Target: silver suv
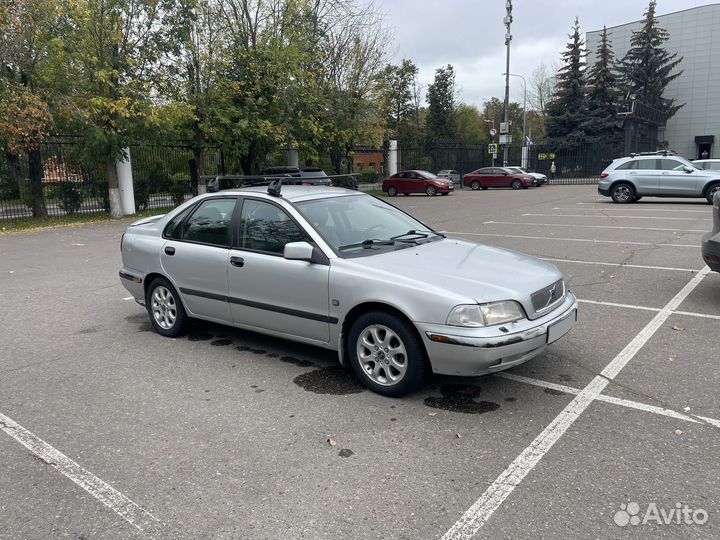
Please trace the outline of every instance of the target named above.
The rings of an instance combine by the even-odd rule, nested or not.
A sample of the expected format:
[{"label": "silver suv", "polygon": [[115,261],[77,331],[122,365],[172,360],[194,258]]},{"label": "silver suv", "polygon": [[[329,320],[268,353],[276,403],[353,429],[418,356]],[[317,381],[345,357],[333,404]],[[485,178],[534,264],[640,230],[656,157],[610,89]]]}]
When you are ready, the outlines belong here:
[{"label": "silver suv", "polygon": [[629,203],[639,201],[643,196],[664,197],[689,197],[694,198],[705,197],[711,205],[714,194],[720,190],[720,171],[702,170],[689,161],[670,152],[659,152],[655,153],[631,154],[631,156],[614,160],[601,174],[597,189],[601,195],[611,197],[615,203]]}]

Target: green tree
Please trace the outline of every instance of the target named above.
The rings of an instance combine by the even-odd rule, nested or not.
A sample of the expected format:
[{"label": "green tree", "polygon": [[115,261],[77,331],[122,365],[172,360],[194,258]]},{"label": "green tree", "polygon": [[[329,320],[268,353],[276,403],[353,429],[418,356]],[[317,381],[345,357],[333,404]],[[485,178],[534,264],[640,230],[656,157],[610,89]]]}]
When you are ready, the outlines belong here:
[{"label": "green tree", "polygon": [[68,0],[70,19],[74,29],[73,51],[74,61],[71,65],[77,84],[71,99],[85,127],[82,132],[88,157],[105,164],[111,217],[122,217],[116,166],[116,162],[125,156],[125,148],[143,133],[146,119],[152,115],[154,107],[150,98],[155,90],[154,79],[162,62],[170,51],[177,51],[175,31],[178,27],[176,4],[173,0]]},{"label": "green tree", "polygon": [[383,90],[385,103],[388,129],[392,138],[402,138],[401,131],[401,124],[414,116],[413,90],[418,73],[418,68],[411,60],[403,59],[399,65],[388,64],[384,69],[382,75]]},{"label": "green tree", "polygon": [[663,96],[665,90],[669,83],[681,75],[682,71],[673,72],[683,59],[675,54],[669,54],[663,45],[669,38],[668,32],[659,27],[655,14],[656,10],[656,0],[651,0],[646,11],[643,25],[641,29],[632,33],[630,48],[620,63],[619,70],[621,87],[625,96],[635,96],[635,100],[659,110],[665,114],[667,118],[671,118],[684,104],[676,104],[675,100]]},{"label": "green tree", "polygon": [[589,140],[594,142],[609,143],[617,142],[621,133],[617,116],[617,104],[619,100],[619,92],[617,86],[617,79],[615,73],[614,55],[608,36],[606,27],[604,26],[596,52],[596,62],[588,71],[588,87],[587,102],[588,118],[585,124],[585,129]]},{"label": "green tree", "polygon": [[455,83],[455,72],[453,66],[449,65],[436,69],[434,82],[429,85],[427,93],[428,111],[428,133],[431,137],[440,138],[454,138],[457,134],[456,118],[457,106],[457,91]]},{"label": "green tree", "polygon": [[584,126],[587,119],[586,92],[586,84],[584,74],[584,42],[580,35],[578,18],[576,16],[570,39],[562,56],[563,64],[557,75],[557,84],[551,101],[548,105],[545,126],[548,142],[558,148],[569,147],[586,140]]},{"label": "green tree", "polygon": [[456,115],[457,133],[460,139],[477,142],[489,142],[489,137],[488,133],[489,127],[485,122],[482,114],[474,105],[460,104],[457,108]]}]

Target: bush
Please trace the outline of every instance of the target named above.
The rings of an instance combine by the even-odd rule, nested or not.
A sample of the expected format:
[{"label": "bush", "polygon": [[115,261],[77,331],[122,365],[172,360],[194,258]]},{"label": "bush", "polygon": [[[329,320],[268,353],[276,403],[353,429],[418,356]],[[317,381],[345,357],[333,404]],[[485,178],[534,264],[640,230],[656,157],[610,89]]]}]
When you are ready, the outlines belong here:
[{"label": "bush", "polygon": [[359,183],[363,184],[364,183],[376,183],[379,179],[379,175],[372,171],[362,171],[359,176]]},{"label": "bush", "polygon": [[185,201],[185,197],[192,194],[192,187],[190,178],[184,173],[176,173],[171,176],[171,184],[169,190],[170,195],[173,201],[176,206],[181,204]]},{"label": "bush", "polygon": [[83,196],[80,184],[73,182],[62,182],[56,186],[58,200],[60,201],[59,206],[69,215],[76,213],[81,208],[83,201]]}]

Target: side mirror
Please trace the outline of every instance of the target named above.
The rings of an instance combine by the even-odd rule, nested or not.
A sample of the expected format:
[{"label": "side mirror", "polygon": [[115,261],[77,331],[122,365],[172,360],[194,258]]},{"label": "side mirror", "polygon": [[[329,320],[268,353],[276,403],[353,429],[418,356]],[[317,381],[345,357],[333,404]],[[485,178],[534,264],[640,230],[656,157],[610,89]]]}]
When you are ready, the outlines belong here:
[{"label": "side mirror", "polygon": [[687,173],[692,173],[693,171],[693,169],[687,166],[683,166],[683,170]]},{"label": "side mirror", "polygon": [[312,245],[307,242],[301,241],[303,242],[293,242],[285,244],[283,255],[285,259],[292,260],[298,260],[310,262],[312,261],[314,249]]}]

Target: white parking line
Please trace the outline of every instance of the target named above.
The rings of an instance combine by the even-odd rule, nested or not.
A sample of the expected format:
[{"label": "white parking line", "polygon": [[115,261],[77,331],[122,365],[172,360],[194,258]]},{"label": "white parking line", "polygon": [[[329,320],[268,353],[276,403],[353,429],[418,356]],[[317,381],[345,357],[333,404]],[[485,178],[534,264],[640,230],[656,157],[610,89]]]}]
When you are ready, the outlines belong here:
[{"label": "white parking line", "polygon": [[[633,207],[632,212],[668,212],[691,213],[702,213],[707,215],[708,211],[707,210],[691,209],[678,209],[656,208],[641,208]],[[613,210],[626,212],[629,210],[627,209],[606,206],[601,208],[585,208],[584,210],[608,211]],[[570,207],[555,207],[551,210],[561,210],[576,211],[581,209]]]},{"label": "white parking line", "polygon": [[609,244],[632,245],[689,248],[697,249],[701,247],[699,244],[695,245],[680,244],[662,243],[656,244],[648,242],[626,241],[587,239],[565,238],[542,236],[516,235],[495,233],[475,233],[471,232],[443,231],[442,232],[449,235],[463,235],[508,238],[525,239],[559,241]]},{"label": "white parking line", "polygon": [[[628,400],[600,394],[595,400],[652,413],[664,416],[683,420],[695,423],[707,423],[720,428],[720,420],[684,413],[631,400]],[[581,390],[576,388],[508,373],[498,373],[494,376],[506,379],[527,384],[550,389],[569,394],[577,395]]]},{"label": "white parking line", "polygon": [[[656,308],[644,306],[623,304],[610,302],[589,300],[585,299],[576,299],[580,303],[584,303],[614,307],[657,312],[662,311],[660,308]],[[674,309],[673,314],[687,316],[717,320],[720,320],[720,315],[704,314],[704,313],[675,310]]]},{"label": "white parking line", "polygon": [[551,448],[618,374],[697,286],[710,270],[705,268],[692,278],[610,363],[586,387],[582,389],[562,411],[498,477],[479,498],[443,536],[443,540],[468,540],[472,538]]},{"label": "white parking line", "polygon": [[603,229],[637,230],[648,231],[670,232],[681,233],[705,233],[709,231],[703,229],[693,230],[665,228],[641,227],[637,227],[614,225],[590,225],[568,224],[563,224],[536,222],[518,222],[496,221],[488,221],[483,224],[513,225],[520,226],[535,226],[558,227],[584,228]]},{"label": "white parking line", "polygon": [[694,221],[707,220],[709,221],[713,218],[699,218],[677,217],[651,216],[640,216],[618,215],[614,215],[600,214],[596,215],[578,214],[549,214],[525,213],[520,216],[527,217],[525,216],[540,217],[561,217],[584,218],[595,218],[602,217],[612,219],[656,219],[682,221]]},{"label": "white parking line", "polygon": [[652,266],[631,264],[602,262],[585,261],[566,259],[556,258],[538,257],[542,260],[553,262],[561,262],[577,264],[606,266],[643,269],[675,271],[688,272],[696,272],[699,270],[687,268],[664,267],[658,266]]},{"label": "white parking line", "polygon": [[160,522],[157,518],[102,480],[91,473],[50,445],[8,417],[0,413],[0,429],[23,445],[35,455],[47,464],[52,466],[120,516],[141,531]]}]

